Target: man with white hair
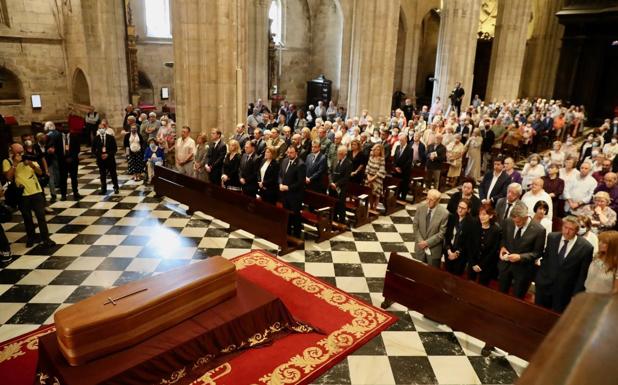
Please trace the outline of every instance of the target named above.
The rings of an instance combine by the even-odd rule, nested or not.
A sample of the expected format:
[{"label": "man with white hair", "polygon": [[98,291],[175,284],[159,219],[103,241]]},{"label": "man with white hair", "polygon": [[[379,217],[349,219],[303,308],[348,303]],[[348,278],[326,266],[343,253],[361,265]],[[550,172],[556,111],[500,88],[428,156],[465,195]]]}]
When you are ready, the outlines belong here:
[{"label": "man with white hair", "polygon": [[349,154],[346,146],[341,145],[337,148],[336,159],[330,168],[329,189],[329,195],[338,198],[338,201],[335,213],[334,221],[345,224],[346,223],[345,206],[345,201],[348,184],[352,170],[352,162],[347,155]]},{"label": "man with white hair", "polygon": [[584,161],[580,167],[580,174],[574,178],[573,183],[569,183],[565,184],[565,188],[563,193],[565,200],[565,213],[574,213],[579,209],[590,202],[597,186],[597,181],[592,176],[592,164],[588,161]]},{"label": "man with white hair", "polygon": [[146,121],[142,122],[140,129],[143,139],[147,140],[151,138],[155,138],[161,126],[160,122],[157,118],[156,112],[150,112]]},{"label": "man with white hair", "polygon": [[433,266],[439,268],[442,255],[442,250],[443,242],[447,226],[449,212],[440,205],[441,193],[435,189],[431,189],[427,192],[427,200],[419,205],[413,219],[413,225],[415,245],[415,249],[414,258]]},{"label": "man with white hair", "polygon": [[496,221],[501,224],[508,218],[510,217],[510,214],[515,205],[522,203],[520,199],[522,195],[523,189],[519,183],[513,182],[507,188],[507,192],[506,196],[499,199],[496,204]]}]

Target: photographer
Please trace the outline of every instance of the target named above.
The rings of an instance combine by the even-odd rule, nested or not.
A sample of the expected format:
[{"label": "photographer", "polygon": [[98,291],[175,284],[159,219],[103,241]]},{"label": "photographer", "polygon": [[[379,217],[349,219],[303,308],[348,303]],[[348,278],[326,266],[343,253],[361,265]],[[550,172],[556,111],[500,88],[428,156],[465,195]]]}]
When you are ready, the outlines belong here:
[{"label": "photographer", "polygon": [[21,190],[21,195],[18,206],[22,214],[27,234],[27,247],[32,247],[35,242],[35,229],[32,217],[32,210],[35,213],[39,227],[42,246],[49,247],[55,245],[55,242],[50,239],[45,216],[45,199],[37,176],[42,175],[42,171],[34,156],[28,155],[24,155],[24,149],[21,144],[15,143],[10,146],[9,159],[5,159],[2,164],[4,174],[7,180],[14,182],[16,187]]}]

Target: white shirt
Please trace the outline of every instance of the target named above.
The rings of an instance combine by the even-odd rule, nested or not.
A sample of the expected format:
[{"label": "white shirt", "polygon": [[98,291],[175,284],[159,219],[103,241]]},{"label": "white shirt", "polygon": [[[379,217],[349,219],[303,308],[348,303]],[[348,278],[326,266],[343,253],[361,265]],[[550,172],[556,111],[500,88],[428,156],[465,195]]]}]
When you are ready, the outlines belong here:
[{"label": "white shirt", "polygon": [[190,136],[185,139],[181,137],[177,139],[175,147],[176,154],[176,158],[177,162],[187,160],[191,154],[195,154],[196,150],[196,145],[194,140]]},{"label": "white shirt", "polygon": [[263,181],[265,176],[265,173],[267,169],[271,162],[270,160],[265,160],[263,164],[260,169],[261,180]]},{"label": "white shirt", "polygon": [[549,218],[553,218],[553,206],[552,199],[546,191],[542,190],[538,194],[534,194],[530,191],[526,192],[521,199],[522,202],[525,203],[528,208],[530,216],[534,216],[534,207],[537,202],[542,200],[546,202],[549,206],[548,213],[545,215]]},{"label": "white shirt", "polygon": [[502,173],[501,171],[497,176],[494,171],[493,175],[492,180],[486,194],[487,194],[486,197],[482,197],[482,199],[490,199],[491,195],[491,193],[497,182],[497,181]]},{"label": "white shirt", "polygon": [[[521,230],[521,235],[522,237],[525,233],[527,229],[527,228],[531,222],[531,218],[528,217],[526,222],[522,228],[521,226],[522,232]],[[517,234],[517,233],[520,228],[515,225],[513,236],[515,238]]]},{"label": "white shirt", "polygon": [[[567,241],[567,246],[565,256],[565,258],[568,257],[568,256],[576,241],[577,237],[573,237],[572,239]],[[558,248],[558,253],[563,246],[565,240],[567,240],[562,235]]]},{"label": "white shirt", "polygon": [[[598,185],[596,180],[589,174],[582,178],[581,176],[574,179],[572,183],[565,184],[564,194],[564,198],[568,200],[569,199],[586,204],[590,202],[592,198],[594,191]],[[570,207],[566,209],[570,211]]]}]

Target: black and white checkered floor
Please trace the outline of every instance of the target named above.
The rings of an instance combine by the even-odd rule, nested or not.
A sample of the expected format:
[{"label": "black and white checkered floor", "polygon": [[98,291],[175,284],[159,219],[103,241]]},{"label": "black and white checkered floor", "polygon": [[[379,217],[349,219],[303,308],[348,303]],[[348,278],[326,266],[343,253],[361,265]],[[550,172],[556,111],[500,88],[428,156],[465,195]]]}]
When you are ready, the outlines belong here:
[{"label": "black and white checkered floor", "polygon": [[[185,207],[171,200],[155,198],[150,187],[134,182],[125,174],[126,162],[119,160],[120,195],[98,195],[98,171],[93,159],[85,154],[79,172],[80,193],[85,197],[80,201],[60,201],[51,206],[56,213],[47,217],[52,238],[58,245],[51,248],[26,247],[25,227],[17,214],[10,223],[2,224],[17,257],[11,264],[0,266],[0,342],[54,321],[52,314],[59,309],[105,289],[215,255],[233,258],[252,249],[262,249],[275,253],[273,245],[244,231],[232,229],[225,223],[199,213],[189,216],[185,214]],[[320,384],[513,384],[527,363],[515,357],[483,357],[480,353],[485,343],[425,318],[420,314],[394,304],[390,309],[401,320],[315,381]],[[409,204],[408,208],[320,244],[308,239],[304,248],[281,258],[324,280],[377,306],[382,302],[381,291],[389,253],[395,251],[408,256],[413,247],[412,236],[412,217],[415,208]]]}]

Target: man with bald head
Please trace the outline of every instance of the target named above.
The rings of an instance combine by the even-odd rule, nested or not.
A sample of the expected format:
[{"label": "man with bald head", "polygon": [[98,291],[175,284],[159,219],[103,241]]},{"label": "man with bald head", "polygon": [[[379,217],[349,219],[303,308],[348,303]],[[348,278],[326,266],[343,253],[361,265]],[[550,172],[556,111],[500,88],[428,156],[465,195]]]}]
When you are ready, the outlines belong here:
[{"label": "man with bald head", "polygon": [[615,211],[618,212],[618,174],[613,172],[609,172],[604,175],[603,180],[594,191],[595,194],[600,191],[607,192],[610,196],[611,201],[609,206]]},{"label": "man with bald head", "polygon": [[45,199],[42,188],[38,180],[38,176],[42,175],[42,170],[40,166],[36,161],[29,159],[23,159],[24,150],[21,144],[15,143],[10,146],[9,153],[9,158],[4,160],[2,165],[5,178],[9,181],[13,181],[17,187],[22,190],[18,205],[23,218],[27,236],[26,247],[32,247],[36,241],[35,236],[36,232],[32,216],[32,210],[35,213],[40,233],[40,241],[43,246],[48,247],[54,246],[55,242],[50,239],[45,216]]},{"label": "man with bald head", "polygon": [[440,205],[441,193],[435,189],[428,190],[426,201],[419,205],[413,220],[413,225],[415,245],[415,250],[414,257],[419,260],[435,267],[439,268],[442,255],[442,247],[447,225],[449,212]]}]

